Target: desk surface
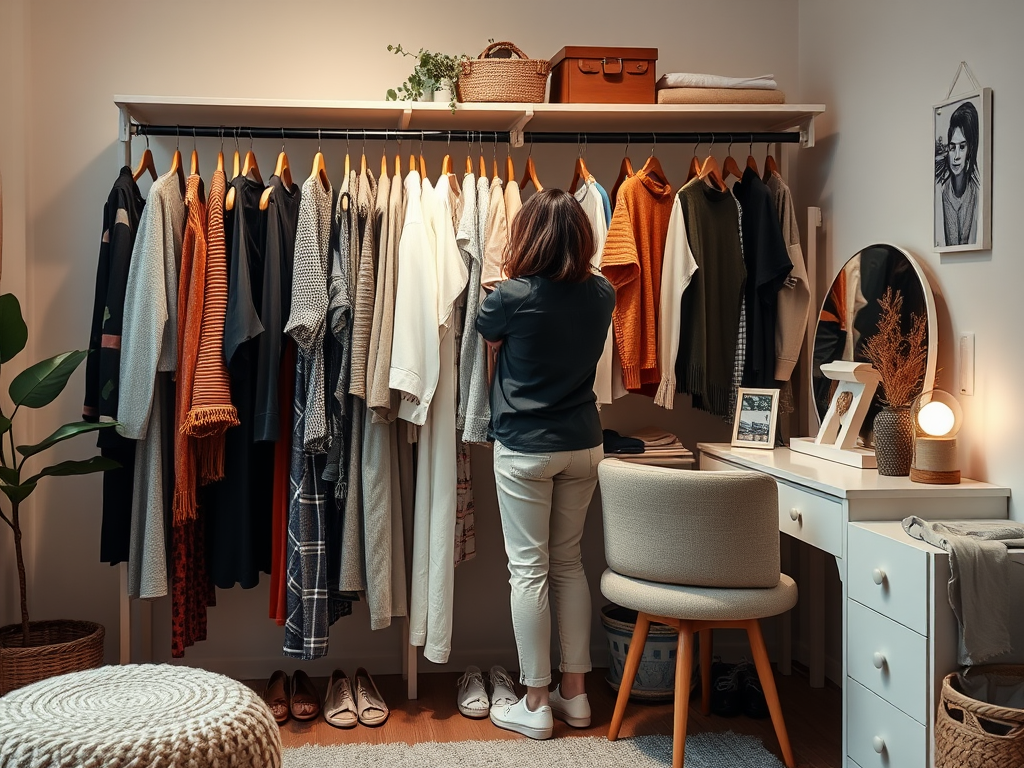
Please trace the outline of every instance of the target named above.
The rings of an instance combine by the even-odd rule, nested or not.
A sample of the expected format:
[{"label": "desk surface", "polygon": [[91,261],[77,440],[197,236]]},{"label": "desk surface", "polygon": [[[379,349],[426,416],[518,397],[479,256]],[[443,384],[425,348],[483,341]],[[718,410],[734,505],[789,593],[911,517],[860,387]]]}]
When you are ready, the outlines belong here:
[{"label": "desk surface", "polygon": [[756,471],[766,472],[778,478],[813,489],[825,494],[842,498],[870,497],[875,498],[889,498],[912,497],[919,499],[933,497],[953,498],[990,497],[1010,497],[1010,489],[964,478],[959,485],[933,485],[911,482],[908,477],[889,477],[880,475],[875,469],[864,470],[781,448],[770,450],[732,447],[728,444],[699,443],[697,447],[700,453]]}]

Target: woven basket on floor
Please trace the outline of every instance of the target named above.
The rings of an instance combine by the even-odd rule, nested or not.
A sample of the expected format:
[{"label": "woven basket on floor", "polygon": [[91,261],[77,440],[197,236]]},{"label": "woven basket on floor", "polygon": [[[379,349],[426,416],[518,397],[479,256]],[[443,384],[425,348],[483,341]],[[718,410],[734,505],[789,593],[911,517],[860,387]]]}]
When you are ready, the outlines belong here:
[{"label": "woven basket on floor", "polygon": [[30,622],[30,643],[28,647],[23,646],[21,624],[8,625],[0,628],[0,695],[53,676],[100,667],[103,662],[104,628],[100,625],[92,622],[69,620]]},{"label": "woven basket on floor", "polygon": [[[936,768],[1019,768],[1024,765],[1024,710],[985,703],[969,697],[960,690],[956,672],[944,677],[936,723]],[[1009,680],[1024,681],[1024,666],[1012,665],[985,665],[973,667],[971,673],[992,675]]]},{"label": "woven basket on floor", "polygon": [[[460,72],[456,85],[459,102],[515,102],[538,103],[544,101],[547,78],[550,67],[548,60],[530,60],[520,49],[510,42],[497,42],[488,46],[477,59],[465,59],[460,64]],[[520,58],[488,58],[489,54],[499,50],[508,50]]]}]

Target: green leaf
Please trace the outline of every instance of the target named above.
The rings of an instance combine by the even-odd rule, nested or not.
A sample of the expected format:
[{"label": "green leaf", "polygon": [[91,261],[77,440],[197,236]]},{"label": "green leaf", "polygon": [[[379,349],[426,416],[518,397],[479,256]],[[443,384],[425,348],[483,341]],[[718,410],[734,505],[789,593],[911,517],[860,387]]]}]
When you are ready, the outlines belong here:
[{"label": "green leaf", "polygon": [[66,476],[81,475],[117,469],[121,467],[120,463],[109,458],[101,456],[96,456],[86,460],[69,460],[46,468],[26,480],[23,485],[30,484],[34,487],[38,480],[47,476]]},{"label": "green leaf", "polygon": [[9,388],[10,397],[16,405],[32,408],[41,408],[52,402],[63,390],[74,371],[87,356],[88,351],[73,351],[60,354],[36,364],[25,370],[12,381]]},{"label": "green leaf", "polygon": [[42,441],[34,445],[20,445],[15,449],[23,456],[28,457],[39,453],[60,442],[71,438],[77,435],[117,426],[116,422],[93,423],[89,422],[76,422],[64,425]]},{"label": "green leaf", "polygon": [[6,432],[11,428],[11,421],[7,417],[0,415],[0,435],[2,435]]},{"label": "green leaf", "polygon": [[393,89],[388,89],[386,95],[387,100],[393,101],[397,100],[397,92]]},{"label": "green leaf", "polygon": [[34,491],[36,486],[35,482],[29,483],[27,482],[20,485],[0,485],[0,492],[2,492],[14,503],[20,503]]},{"label": "green leaf", "polygon": [[16,469],[9,467],[0,467],[0,480],[9,485],[19,485],[19,474]]},{"label": "green leaf", "polygon": [[23,319],[19,301],[13,294],[2,294],[0,298],[0,363],[6,363],[24,349],[28,335],[28,329]]}]

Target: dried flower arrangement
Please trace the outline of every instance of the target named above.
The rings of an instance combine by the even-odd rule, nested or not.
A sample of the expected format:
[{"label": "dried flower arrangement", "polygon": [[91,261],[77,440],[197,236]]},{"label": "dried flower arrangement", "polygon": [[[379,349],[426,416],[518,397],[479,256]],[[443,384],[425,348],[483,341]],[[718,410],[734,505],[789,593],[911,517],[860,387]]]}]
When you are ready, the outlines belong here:
[{"label": "dried flower arrangement", "polygon": [[902,312],[903,298],[900,292],[889,287],[879,301],[881,311],[878,326],[878,331],[865,342],[864,353],[879,373],[884,394],[883,401],[892,407],[907,407],[920,392],[925,370],[928,350],[926,317],[911,313],[912,324],[909,333],[905,335],[902,330]]}]

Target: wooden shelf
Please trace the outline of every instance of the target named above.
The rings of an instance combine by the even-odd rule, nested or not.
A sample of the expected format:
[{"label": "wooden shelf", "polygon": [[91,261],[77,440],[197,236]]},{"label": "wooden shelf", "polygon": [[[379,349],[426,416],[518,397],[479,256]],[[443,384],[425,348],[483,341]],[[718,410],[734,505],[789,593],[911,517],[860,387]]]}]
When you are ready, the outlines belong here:
[{"label": "wooden shelf", "polygon": [[132,96],[114,96],[122,116],[121,138],[126,140],[128,121],[154,125],[237,126],[342,129],[469,130],[492,131],[609,132],[698,131],[745,132],[801,130],[803,146],[814,146],[813,120],[826,109],[820,104],[746,105],[632,104],[566,104],[474,103],[458,104],[454,115],[446,103],[367,101],[338,101]]}]

